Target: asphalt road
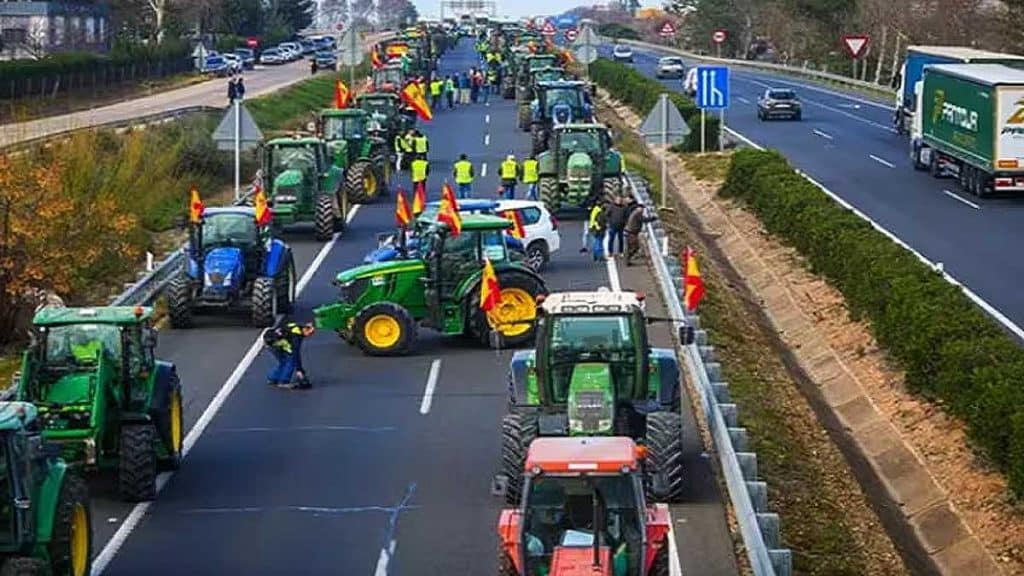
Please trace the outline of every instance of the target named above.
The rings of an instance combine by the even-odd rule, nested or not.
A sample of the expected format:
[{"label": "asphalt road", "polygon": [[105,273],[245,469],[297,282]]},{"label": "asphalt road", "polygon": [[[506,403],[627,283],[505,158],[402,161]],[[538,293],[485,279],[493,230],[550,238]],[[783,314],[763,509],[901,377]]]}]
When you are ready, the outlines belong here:
[{"label": "asphalt road", "polygon": [[[892,105],[864,97],[844,94],[799,79],[734,68],[731,72],[731,106],[725,119],[729,127],[757,144],[780,151],[797,167],[932,261],[943,264],[945,270],[1018,326],[1024,326],[1024,295],[1017,290],[1017,282],[1024,277],[1024,261],[1017,257],[1014,247],[1024,244],[1024,197],[1017,195],[979,199],[961,191],[953,179],[936,180],[926,173],[914,171],[909,162],[909,140],[891,130]],[[803,121],[759,121],[756,115],[756,99],[767,87],[794,88],[804,102]],[[653,78],[659,54],[634,47],[635,68]],[[674,90],[681,90],[682,80],[666,80],[662,83]],[[611,57],[610,45],[599,49],[602,56]]]},{"label": "asphalt road", "polygon": [[[284,391],[263,384],[272,359],[258,351],[258,330],[247,327],[242,319],[218,319],[191,330],[162,332],[159,354],[177,363],[186,389],[187,457],[154,503],[133,508],[116,502],[109,489],[94,483],[97,572],[119,575],[194,574],[471,575],[494,574],[497,543],[495,529],[501,501],[489,492],[499,461],[501,416],[505,413],[508,352],[496,352],[421,331],[415,354],[395,359],[368,358],[330,334],[321,334],[304,345],[304,362],[316,385],[310,392]],[[515,130],[512,103],[493,99],[491,104],[439,112],[425,130],[431,141],[431,196],[438,197],[441,183],[459,153],[465,152],[487,176],[476,179],[476,196],[492,196],[497,188],[496,163],[511,150],[521,158],[529,149],[527,134]],[[690,468],[687,503],[673,508],[676,541],[683,572],[704,575],[737,574],[719,488],[700,444],[688,404],[684,406]],[[308,320],[314,306],[334,300],[331,280],[338,270],[356,264],[375,243],[375,234],[394,226],[391,201],[360,207],[343,237],[323,247],[298,234],[291,237],[299,268],[307,271],[294,318]],[[590,289],[613,284],[610,267],[577,255],[580,222],[562,222],[563,247],[544,274],[550,289]],[[653,283],[641,267],[614,273],[623,285],[653,291]],[[443,59],[442,68],[464,70],[474,63],[468,43]],[[434,395],[425,401],[427,378],[436,364],[438,373]],[[656,342],[668,344],[667,334],[658,333]]]}]

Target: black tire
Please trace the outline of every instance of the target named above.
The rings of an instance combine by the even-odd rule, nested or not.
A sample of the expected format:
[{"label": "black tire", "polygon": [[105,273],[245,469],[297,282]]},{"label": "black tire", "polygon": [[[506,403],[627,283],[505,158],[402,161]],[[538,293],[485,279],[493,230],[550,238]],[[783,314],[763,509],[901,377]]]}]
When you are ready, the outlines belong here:
[{"label": "black tire", "polygon": [[980,198],[986,198],[990,196],[990,191],[988,187],[988,173],[978,170],[975,175],[976,180],[975,185],[977,196]]},{"label": "black tire", "polygon": [[[158,471],[171,471],[180,469],[185,431],[184,424],[184,401],[179,377],[175,371],[171,373],[170,391],[166,406],[159,412],[152,415],[160,436],[160,440],[166,448],[167,452],[166,456],[158,459]],[[176,415],[173,406],[174,401],[178,401],[178,409]],[[174,432],[175,424],[177,428],[177,436]]]},{"label": "black tire", "polygon": [[[356,204],[368,204],[374,202],[380,194],[380,182],[379,175],[371,161],[366,158],[355,162],[348,168],[345,179],[344,190],[349,201]],[[366,188],[365,182],[370,178],[376,183],[372,190]]]},{"label": "black tire", "polygon": [[[480,288],[474,288],[470,290],[467,306],[469,327],[469,334],[486,346],[491,344],[490,333],[491,329],[486,314],[480,307]],[[535,300],[537,295],[547,293],[546,288],[533,276],[523,272],[514,270],[497,271],[498,282],[503,292],[510,289],[519,289],[528,293]],[[535,320],[530,324],[528,329],[519,334],[512,336],[503,335],[501,345],[507,347],[517,347],[533,342],[536,325]]]},{"label": "black tire", "polygon": [[389,184],[391,175],[391,169],[393,166],[393,162],[389,160],[388,155],[382,150],[375,152],[372,156],[371,161],[376,171],[378,179],[378,196],[386,196],[390,194]]},{"label": "black tire", "polygon": [[39,559],[30,557],[10,557],[5,560],[0,568],[0,576],[43,576],[51,573],[45,562]]},{"label": "black tire", "polygon": [[930,161],[928,166],[930,175],[934,178],[942,178],[942,175],[940,171],[938,153],[933,149],[930,154]]},{"label": "black tire", "polygon": [[651,488],[648,497],[651,501],[668,502],[676,502],[680,500],[683,488],[683,468],[682,419],[678,413],[665,411],[648,414],[646,425],[646,445],[648,449],[648,464],[664,478],[664,490],[658,494]]},{"label": "black tire", "polygon": [[549,254],[546,242],[542,240],[536,240],[526,247],[526,264],[532,269],[539,272],[549,260]]},{"label": "black tire", "polygon": [[534,124],[531,128],[531,149],[534,156],[538,155],[547,149],[547,130],[542,124]]},{"label": "black tire", "polygon": [[120,451],[118,481],[120,495],[124,500],[136,502],[153,500],[156,494],[157,458],[155,447],[157,433],[153,424],[127,424],[122,427],[120,433]]},{"label": "black tire", "polygon": [[[353,335],[357,344],[365,354],[373,356],[395,356],[407,354],[417,336],[417,329],[415,321],[407,309],[397,304],[390,302],[381,302],[367,307],[360,311],[356,316],[353,323]],[[371,341],[367,333],[368,324],[372,318],[386,316],[396,322],[400,331],[398,337],[393,344],[383,347]]]},{"label": "black tire", "polygon": [[315,237],[317,241],[327,241],[331,239],[335,230],[335,222],[336,218],[332,201],[329,195],[321,195],[316,198],[316,202],[314,210],[314,219]]},{"label": "black tire", "polygon": [[252,295],[251,312],[253,325],[257,327],[268,327],[273,325],[276,319],[277,311],[277,300],[275,284],[275,280],[270,277],[259,277],[254,280]]},{"label": "black tire", "polygon": [[666,541],[656,552],[650,571],[648,572],[648,576],[669,576],[670,572],[670,565],[669,546],[666,538],[672,537],[669,535],[665,535]]},{"label": "black tire", "polygon": [[623,195],[623,184],[621,175],[617,175],[610,177],[605,177],[602,183],[602,194],[605,201],[610,203],[614,202],[615,198],[619,197]]},{"label": "black tire", "polygon": [[194,323],[194,317],[192,305],[192,291],[191,282],[186,274],[182,273],[170,281],[165,293],[169,320],[172,327],[176,329],[184,329],[192,327]]},{"label": "black tire", "polygon": [[[84,481],[72,472],[65,475],[54,514],[54,522],[51,541],[47,545],[51,566],[51,573],[55,576],[73,576],[77,574],[90,574],[92,562],[91,512],[87,487]],[[86,552],[84,560],[84,571],[74,569],[73,544],[75,534],[75,515],[80,511],[85,515],[85,523]]]},{"label": "black tire", "polygon": [[522,496],[524,467],[528,450],[531,443],[539,434],[538,424],[535,416],[515,413],[511,413],[504,416],[502,423],[502,448],[501,452],[502,464],[502,473],[507,477],[507,483],[505,497],[507,504],[515,506],[519,504]]},{"label": "black tire", "polygon": [[539,196],[549,211],[554,214],[558,212],[561,207],[561,190],[557,179],[552,177],[541,177],[538,182]]},{"label": "black tire", "polygon": [[296,274],[293,256],[289,252],[284,268],[280,271],[275,279],[276,288],[277,306],[278,311],[282,313],[288,313],[292,311],[296,296]]},{"label": "black tire", "polygon": [[525,132],[530,130],[531,126],[532,114],[531,108],[529,104],[519,104],[517,108],[517,124],[520,130]]}]

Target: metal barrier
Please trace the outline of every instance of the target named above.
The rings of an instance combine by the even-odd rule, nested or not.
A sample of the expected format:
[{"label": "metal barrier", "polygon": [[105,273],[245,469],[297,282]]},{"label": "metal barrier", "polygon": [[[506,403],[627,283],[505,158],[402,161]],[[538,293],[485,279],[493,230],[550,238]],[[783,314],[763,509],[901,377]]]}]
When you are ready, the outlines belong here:
[{"label": "metal barrier", "polygon": [[[662,246],[668,236],[659,219],[645,226],[644,240],[653,265],[656,277],[670,315],[697,329],[695,343],[682,348],[686,368],[698,390],[701,405],[719,461],[747,554],[755,576],[790,576],[792,572],[791,550],[781,548],[779,515],[768,512],[767,484],[758,480],[757,454],[747,450],[747,429],[739,427],[737,406],[731,402],[728,384],[721,379],[720,364],[714,361],[714,348],[708,344],[708,332],[699,329],[699,316],[685,313],[681,301],[681,264],[675,256],[662,254]],[[626,175],[627,184],[638,201],[648,206],[654,206],[645,181],[638,177]]]},{"label": "metal barrier", "polygon": [[111,306],[145,305],[152,304],[175,275],[181,270],[185,262],[185,249],[181,248],[169,254],[149,272],[143,274],[139,279],[111,301]]}]

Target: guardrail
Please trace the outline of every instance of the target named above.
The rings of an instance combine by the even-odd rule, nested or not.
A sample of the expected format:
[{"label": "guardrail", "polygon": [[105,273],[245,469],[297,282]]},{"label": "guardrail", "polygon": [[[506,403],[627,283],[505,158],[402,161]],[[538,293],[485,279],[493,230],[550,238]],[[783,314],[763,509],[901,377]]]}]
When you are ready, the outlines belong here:
[{"label": "guardrail", "polygon": [[[747,446],[747,430],[739,426],[738,409],[731,401],[728,384],[721,380],[721,367],[714,359],[714,347],[708,344],[708,333],[700,328],[699,317],[685,312],[681,303],[681,264],[674,255],[662,255],[662,246],[668,236],[659,219],[645,226],[644,240],[654,268],[656,277],[670,315],[697,329],[695,343],[682,348],[687,370],[698,390],[701,405],[726,483],[727,489],[753,573],[757,576],[790,576],[792,572],[792,555],[790,550],[781,548],[779,515],[768,511],[767,484],[758,478],[756,453],[750,452]],[[627,184],[636,198],[646,206],[654,206],[645,181],[632,175],[627,175]]]},{"label": "guardrail", "polygon": [[109,303],[113,306],[146,305],[152,304],[170,281],[185,264],[185,252],[183,247],[169,254],[149,272],[143,273],[137,281],[128,287]]},{"label": "guardrail", "polygon": [[642,48],[661,51],[691,59],[726,65],[734,67],[745,67],[797,76],[801,76],[824,82],[831,82],[888,94],[895,96],[896,91],[888,86],[868,82],[829,72],[816,70],[806,67],[794,67],[771,63],[754,61],[722,58],[699,54],[663,45],[633,40],[619,40],[620,43]]}]

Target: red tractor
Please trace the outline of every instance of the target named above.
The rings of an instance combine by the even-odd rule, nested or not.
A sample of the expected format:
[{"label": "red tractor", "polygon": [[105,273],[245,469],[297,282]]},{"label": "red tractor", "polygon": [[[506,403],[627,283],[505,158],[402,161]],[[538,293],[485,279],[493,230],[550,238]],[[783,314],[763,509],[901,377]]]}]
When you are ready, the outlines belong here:
[{"label": "red tractor", "polygon": [[519,508],[502,510],[499,522],[499,576],[667,576],[669,572],[669,512],[666,504],[645,504],[645,483],[650,479],[644,472],[644,449],[627,437],[545,437],[534,440],[530,445],[525,465],[522,502]]}]

